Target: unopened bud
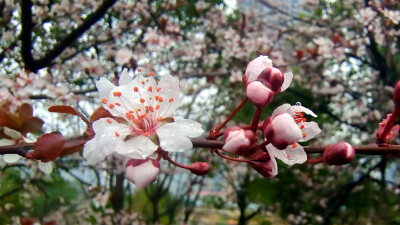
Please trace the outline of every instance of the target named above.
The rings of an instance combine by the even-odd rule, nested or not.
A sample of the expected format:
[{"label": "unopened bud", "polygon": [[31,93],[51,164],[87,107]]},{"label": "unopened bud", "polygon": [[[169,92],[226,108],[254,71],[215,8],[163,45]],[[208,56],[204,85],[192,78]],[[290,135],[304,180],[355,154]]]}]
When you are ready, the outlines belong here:
[{"label": "unopened bud", "polygon": [[204,162],[196,162],[192,164],[188,166],[187,166],[190,171],[194,174],[199,175],[204,175],[208,174],[208,173],[210,169],[210,165],[208,163]]},{"label": "unopened bud", "polygon": [[396,105],[400,105],[400,81],[398,81],[395,86],[393,96],[393,100]]},{"label": "unopened bud", "polygon": [[255,135],[253,131],[249,130],[245,130],[239,127],[232,127],[230,128],[229,128],[225,131],[223,139],[225,143],[224,144],[223,149],[231,153],[236,154],[242,153],[241,150],[244,150],[248,148],[255,140]]},{"label": "unopened bud", "polygon": [[258,80],[266,85],[272,90],[275,92],[279,90],[281,88],[284,81],[284,77],[282,73],[279,69],[272,67],[268,67],[261,72],[257,80]]},{"label": "unopened bud", "polygon": [[150,184],[156,180],[160,170],[160,165],[159,161],[156,160],[151,158],[146,158],[148,159],[131,159],[127,162],[126,166],[125,177],[134,184],[137,189],[143,189]]},{"label": "unopened bud", "polygon": [[260,174],[264,177],[268,177],[271,178],[275,176],[272,169],[272,165],[271,161],[266,161],[268,162],[254,162],[252,163],[252,167]]},{"label": "unopened bud", "polygon": [[245,85],[250,82],[254,81],[258,78],[260,74],[265,68],[272,67],[272,60],[267,57],[269,56],[264,56],[260,55],[260,56],[250,62],[247,67],[245,73],[243,80],[243,81]]},{"label": "unopened bud", "polygon": [[328,145],[325,149],[323,157],[325,162],[330,165],[341,165],[346,164],[351,162],[355,156],[355,151],[353,147],[349,144],[345,142],[338,142],[338,143],[330,145]]},{"label": "unopened bud", "polygon": [[246,95],[249,99],[251,101],[256,105],[258,106],[262,106],[262,107],[270,103],[272,100],[275,93],[268,87],[259,81],[252,81],[254,82],[249,83],[246,88]]}]

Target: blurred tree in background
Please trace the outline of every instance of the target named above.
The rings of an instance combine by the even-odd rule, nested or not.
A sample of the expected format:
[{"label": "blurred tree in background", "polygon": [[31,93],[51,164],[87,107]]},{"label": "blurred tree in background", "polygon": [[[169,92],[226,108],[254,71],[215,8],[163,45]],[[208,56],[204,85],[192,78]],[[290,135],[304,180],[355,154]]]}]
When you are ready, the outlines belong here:
[{"label": "blurred tree in background", "polygon": [[[60,0],[0,0],[0,145],[18,144],[23,142],[21,137],[10,140],[8,128],[18,131],[24,136],[24,142],[31,142],[44,133],[59,131],[67,138],[80,137],[85,131],[85,125],[77,117],[61,114],[50,114],[46,109],[52,105],[63,104],[73,106],[88,117],[100,104],[95,83],[101,76],[116,81],[123,68],[153,72],[159,77],[170,74],[179,78],[181,90],[184,96],[178,114],[202,123],[206,132],[225,118],[234,107],[246,96],[241,81],[247,63],[259,55],[268,55],[279,69],[295,73],[294,82],[286,92],[279,95],[263,112],[264,117],[281,104],[300,102],[318,115],[317,121],[323,131],[311,145],[324,145],[343,140],[356,145],[373,143],[378,125],[394,107],[391,98],[395,83],[399,78],[400,53],[400,4],[396,1],[345,0],[317,1],[277,1],[259,0],[234,2],[214,0],[206,1]],[[263,178],[245,165],[228,163],[210,155],[207,149],[198,149],[176,155],[176,162],[185,163],[198,159],[211,163],[213,170],[204,178],[168,165],[162,165],[162,173],[154,184],[139,192],[123,177],[124,165],[122,158],[112,157],[94,167],[83,160],[80,152],[54,160],[52,173],[48,164],[26,159],[8,160],[0,158],[0,224],[29,224],[33,221],[43,224],[232,224],[399,224],[399,180],[397,156],[359,156],[348,166],[300,165],[289,167],[279,164],[279,175],[272,179]],[[251,104],[246,104],[233,119],[231,125],[250,123],[255,110]],[[33,115],[42,120],[23,118],[23,103],[31,104]]]}]

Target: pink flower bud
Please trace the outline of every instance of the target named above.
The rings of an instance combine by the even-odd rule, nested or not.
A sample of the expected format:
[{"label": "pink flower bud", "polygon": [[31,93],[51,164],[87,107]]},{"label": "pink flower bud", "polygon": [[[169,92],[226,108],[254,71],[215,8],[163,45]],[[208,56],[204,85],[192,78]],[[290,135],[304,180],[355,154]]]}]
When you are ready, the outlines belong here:
[{"label": "pink flower bud", "polygon": [[302,132],[298,125],[291,115],[287,113],[282,113],[282,114],[275,116],[271,121],[269,117],[264,123],[264,134],[266,139],[269,140],[272,145],[281,150],[285,149],[289,145],[300,140],[303,136]]},{"label": "pink flower bud", "polygon": [[260,74],[263,70],[269,67],[272,67],[272,60],[267,57],[269,56],[264,56],[260,55],[260,56],[250,62],[247,67],[243,79],[244,84],[246,85],[246,84],[256,80]]},{"label": "pink flower bud", "polygon": [[284,77],[282,73],[279,69],[272,67],[268,67],[262,71],[257,79],[257,80],[262,82],[263,83],[268,87],[275,92],[279,91],[281,89],[282,85],[284,82]]},{"label": "pink flower bud", "polygon": [[266,161],[268,162],[254,162],[252,163],[252,167],[260,174],[264,177],[268,177],[271,178],[275,176],[272,169],[272,164],[270,160]]},{"label": "pink flower bud", "polygon": [[144,160],[140,159],[131,159],[127,162],[126,166],[125,177],[133,183],[134,183],[136,188],[139,189],[143,189],[151,183],[155,181],[156,180],[159,173],[160,167],[160,162],[154,159],[148,158]]},{"label": "pink flower bud", "polygon": [[259,81],[254,81],[250,83],[249,83],[246,88],[246,94],[250,101],[251,101],[256,105],[260,106],[264,106],[270,103],[272,100],[275,93],[268,87],[263,84]]},{"label": "pink flower bud", "polygon": [[353,147],[349,144],[345,142],[339,142],[334,144],[326,146],[323,157],[326,163],[330,165],[341,165],[346,164],[351,162],[355,156],[355,151]]},{"label": "pink flower bud", "polygon": [[188,166],[187,166],[190,171],[194,174],[199,175],[204,175],[208,174],[208,173],[210,169],[210,165],[208,163],[204,162],[196,162],[192,164]]},{"label": "pink flower bud", "polygon": [[393,100],[396,105],[400,105],[400,81],[398,81],[395,86],[393,96]]},{"label": "pink flower bud", "polygon": [[228,129],[227,129],[224,134],[224,144],[223,149],[234,154],[240,154],[240,151],[245,149],[250,146],[254,142],[255,138],[255,133],[250,130],[245,130],[239,127],[232,127]]}]

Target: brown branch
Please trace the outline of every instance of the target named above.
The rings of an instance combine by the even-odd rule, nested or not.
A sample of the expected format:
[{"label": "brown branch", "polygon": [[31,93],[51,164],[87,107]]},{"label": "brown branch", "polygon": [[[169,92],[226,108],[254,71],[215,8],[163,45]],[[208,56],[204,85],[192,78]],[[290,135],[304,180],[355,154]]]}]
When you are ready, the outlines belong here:
[{"label": "brown branch", "polygon": [[101,6],[94,12],[88,16],[84,22],[74,30],[71,31],[64,39],[57,43],[51,51],[47,52],[43,58],[36,60],[34,60],[31,52],[32,48],[32,31],[33,27],[32,18],[32,2],[29,0],[21,0],[21,16],[22,28],[21,32],[22,50],[22,57],[25,64],[25,68],[33,72],[51,65],[51,62],[57,57],[68,47],[72,44],[83,34],[90,29],[92,25],[102,18],[109,8],[112,7],[117,0],[105,0]]},{"label": "brown branch", "polygon": [[[371,155],[377,155],[400,154],[400,145],[385,146],[369,145],[365,145],[361,146],[353,146],[355,150],[356,154]],[[24,144],[21,144],[4,146],[0,146],[0,155],[9,154],[17,154],[21,156],[25,157],[27,151],[33,149],[34,143],[28,143]],[[209,140],[205,138],[190,138],[194,148],[215,148],[220,149],[224,146],[224,142],[220,140]],[[312,154],[323,153],[326,146],[302,146],[307,154]],[[83,137],[76,139],[70,139],[65,142],[64,148],[71,148],[71,146],[82,146],[86,139]]]}]

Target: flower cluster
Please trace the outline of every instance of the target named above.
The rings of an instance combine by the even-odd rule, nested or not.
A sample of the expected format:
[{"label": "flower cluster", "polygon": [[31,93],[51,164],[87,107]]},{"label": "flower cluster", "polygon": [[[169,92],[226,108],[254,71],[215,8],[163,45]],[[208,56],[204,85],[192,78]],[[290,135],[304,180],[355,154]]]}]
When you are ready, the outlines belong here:
[{"label": "flower cluster", "polygon": [[[307,162],[307,155],[302,147],[298,142],[304,142],[309,140],[319,134],[321,130],[315,122],[308,122],[304,114],[317,117],[311,110],[303,106],[299,103],[293,106],[285,104],[275,109],[271,116],[266,119],[262,122],[259,122],[261,109],[270,103],[275,95],[287,89],[289,86],[293,77],[293,73],[287,73],[283,74],[279,69],[273,67],[272,60],[265,56],[259,56],[248,64],[243,80],[246,86],[246,94],[248,99],[257,107],[257,111],[253,118],[253,122],[250,128],[233,127],[226,130],[224,134],[224,145],[222,150],[238,156],[249,158],[254,169],[264,176],[272,177],[277,175],[277,165],[275,157],[290,165]],[[265,139],[261,144],[257,145],[257,135],[255,135],[257,129],[262,131]]]}]

